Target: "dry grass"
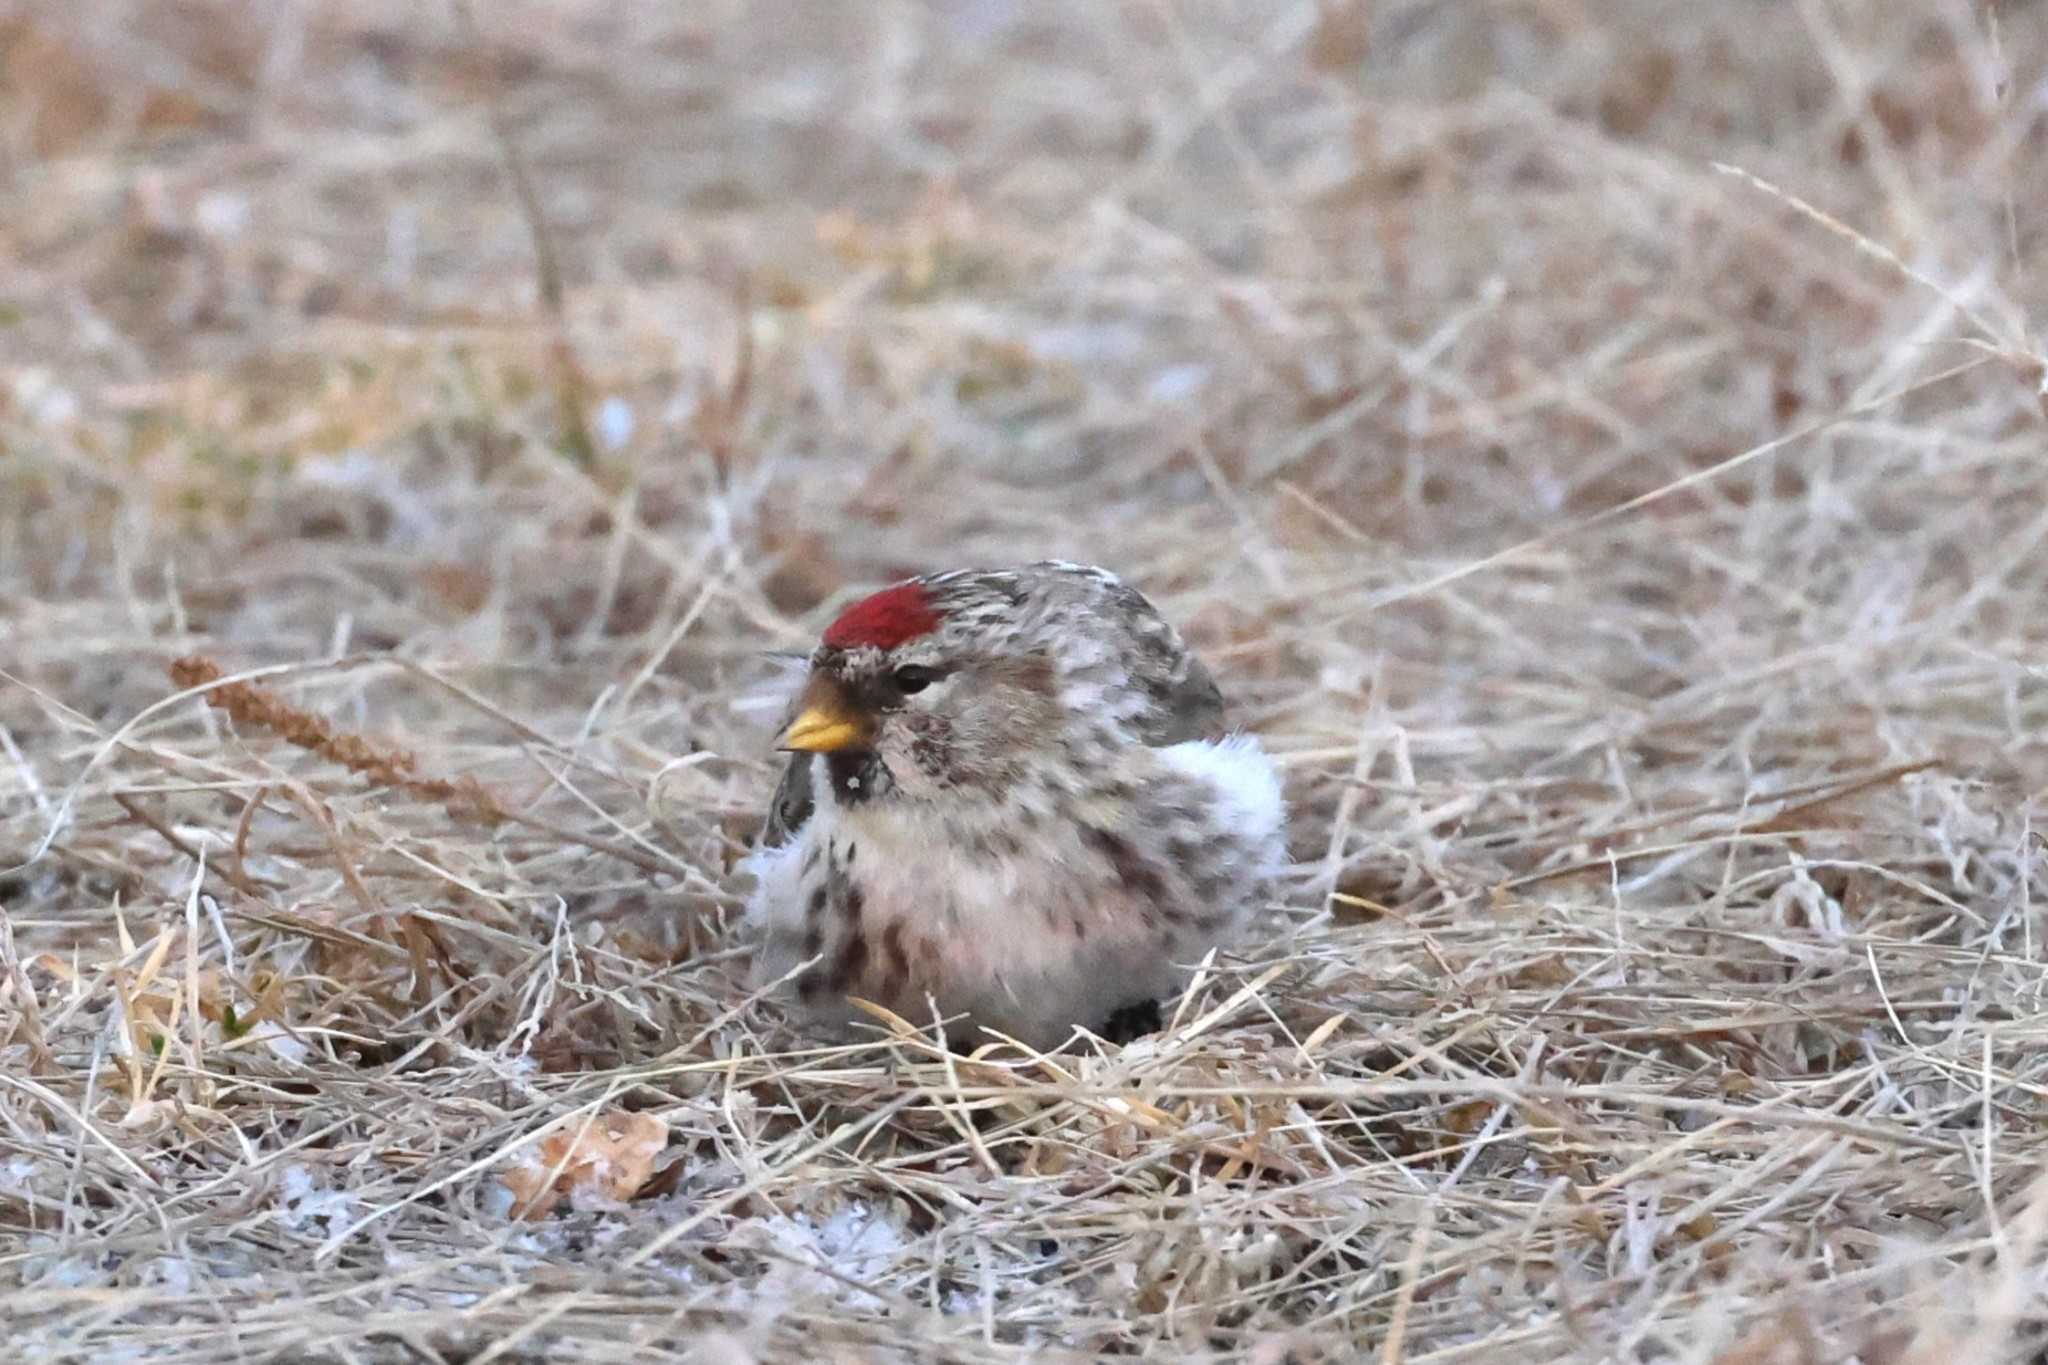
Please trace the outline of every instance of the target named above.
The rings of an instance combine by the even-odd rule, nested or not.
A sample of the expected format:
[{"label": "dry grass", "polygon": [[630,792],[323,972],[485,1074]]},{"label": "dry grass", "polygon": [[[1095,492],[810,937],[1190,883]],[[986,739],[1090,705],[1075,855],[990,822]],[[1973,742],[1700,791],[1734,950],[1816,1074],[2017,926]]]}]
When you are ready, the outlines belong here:
[{"label": "dry grass", "polygon": [[[0,10],[0,1335],[17,1361],[1019,1360],[1158,1352],[1190,1360],[1912,1365],[2035,1358],[2048,1340],[2041,915],[2048,766],[2048,424],[2037,344],[2048,228],[2048,13],[2037,3],[1273,3],[494,4],[461,14],[406,2],[44,4]],[[1261,940],[1205,975],[1163,1036],[1055,1057],[944,1057],[912,1034],[826,1051],[739,989],[735,871],[772,779],[756,692],[843,595],[909,570],[1052,554],[1112,564],[1182,621],[1287,769],[1298,867]]]}]

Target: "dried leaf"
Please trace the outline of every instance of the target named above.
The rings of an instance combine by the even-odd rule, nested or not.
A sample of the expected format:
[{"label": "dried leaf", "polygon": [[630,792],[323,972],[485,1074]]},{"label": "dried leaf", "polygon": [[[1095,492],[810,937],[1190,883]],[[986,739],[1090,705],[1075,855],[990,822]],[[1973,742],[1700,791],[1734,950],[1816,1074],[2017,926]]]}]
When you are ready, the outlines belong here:
[{"label": "dried leaf", "polygon": [[667,1124],[656,1115],[615,1110],[589,1121],[579,1120],[564,1126],[521,1154],[520,1159],[497,1176],[514,1197],[514,1216],[535,1221],[550,1214],[565,1199],[626,1201],[642,1191],[651,1178],[656,1158],[667,1142]]}]

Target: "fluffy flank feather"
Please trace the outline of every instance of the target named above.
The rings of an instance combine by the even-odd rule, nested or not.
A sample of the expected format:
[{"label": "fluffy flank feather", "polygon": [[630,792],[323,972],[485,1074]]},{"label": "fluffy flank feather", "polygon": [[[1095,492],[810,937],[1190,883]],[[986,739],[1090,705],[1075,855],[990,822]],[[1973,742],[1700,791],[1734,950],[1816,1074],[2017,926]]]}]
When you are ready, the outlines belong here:
[{"label": "fluffy flank feather", "polygon": [[[1272,762],[1255,736],[1241,731],[1216,742],[1194,741],[1167,746],[1159,751],[1163,761],[1214,786],[1223,809],[1222,824],[1239,835],[1247,847],[1276,852],[1283,846],[1285,807],[1279,776]],[[1278,871],[1277,866],[1261,869],[1266,876]]]}]

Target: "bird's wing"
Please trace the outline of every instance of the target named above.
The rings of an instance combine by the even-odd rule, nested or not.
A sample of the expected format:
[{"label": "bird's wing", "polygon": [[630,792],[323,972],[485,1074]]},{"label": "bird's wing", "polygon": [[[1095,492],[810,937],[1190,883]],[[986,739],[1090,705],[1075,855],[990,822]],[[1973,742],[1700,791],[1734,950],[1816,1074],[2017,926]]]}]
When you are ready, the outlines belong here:
[{"label": "bird's wing", "polygon": [[1066,561],[1045,560],[1012,571],[944,574],[939,580],[969,581],[1020,602],[1033,586],[1053,602],[1064,601],[1082,606],[1091,625],[1119,637],[1118,652],[1128,663],[1130,682],[1149,704],[1132,722],[1138,738],[1149,746],[1160,747],[1192,740],[1220,738],[1226,731],[1223,697],[1207,667],[1190,651],[1180,634],[1142,593],[1105,568]]},{"label": "bird's wing", "polygon": [[1139,734],[1146,744],[1158,748],[1187,741],[1218,738],[1224,731],[1224,705],[1222,696],[1207,667],[1174,637],[1178,655],[1163,655],[1159,686],[1146,686],[1154,706],[1139,720]]},{"label": "bird's wing", "polygon": [[769,846],[778,846],[793,837],[811,816],[814,806],[812,787],[812,754],[799,752],[792,754],[769,807],[762,842]]},{"label": "bird's wing", "polygon": [[1211,673],[1174,628],[1141,592],[1112,578],[1103,587],[1103,614],[1119,627],[1128,640],[1132,681],[1144,694],[1151,705],[1135,722],[1139,737],[1149,746],[1160,747],[1190,740],[1218,738],[1224,731],[1224,701]]}]

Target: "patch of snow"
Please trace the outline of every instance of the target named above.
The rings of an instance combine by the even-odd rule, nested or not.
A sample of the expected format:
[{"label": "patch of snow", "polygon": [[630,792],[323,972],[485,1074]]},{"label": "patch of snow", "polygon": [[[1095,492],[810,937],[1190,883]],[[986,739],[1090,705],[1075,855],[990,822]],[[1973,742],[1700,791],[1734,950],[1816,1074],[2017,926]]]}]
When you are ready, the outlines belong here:
[{"label": "patch of snow", "polygon": [[565,1254],[569,1247],[569,1231],[572,1225],[569,1217],[555,1216],[528,1225],[522,1230],[509,1235],[505,1244],[507,1249],[545,1259],[551,1259]]},{"label": "patch of snow", "polygon": [[317,1183],[311,1170],[303,1164],[292,1164],[282,1170],[276,1219],[280,1225],[293,1232],[310,1231],[323,1236],[332,1235],[351,1221],[355,1198],[347,1191],[330,1188]]},{"label": "patch of snow", "polygon": [[599,437],[608,450],[615,451],[624,446],[631,438],[636,427],[636,420],[631,406],[624,399],[614,396],[604,400],[597,413],[596,422]]},{"label": "patch of snow", "polygon": [[479,1211],[492,1219],[502,1221],[509,1218],[516,1199],[513,1191],[500,1181],[490,1180],[483,1183],[478,1199]]},{"label": "patch of snow", "polygon": [[14,401],[32,422],[40,426],[57,427],[66,426],[78,419],[81,409],[81,403],[76,393],[59,382],[52,370],[33,365],[16,372],[13,377],[12,390]]},{"label": "patch of snow", "polygon": [[[821,1220],[807,1213],[768,1216],[740,1226],[728,1241],[778,1253],[759,1289],[787,1301],[822,1295],[855,1309],[881,1309],[882,1300],[853,1286],[881,1282],[893,1268],[910,1242],[898,1219],[863,1200],[850,1201]],[[829,1268],[834,1274],[829,1276],[802,1269],[804,1263]]]},{"label": "patch of snow", "polygon": [[195,206],[194,221],[201,231],[208,235],[219,238],[231,238],[241,235],[252,216],[248,196],[227,191],[216,190],[203,195]]},{"label": "patch of snow", "polygon": [[[104,1287],[124,1260],[118,1253],[96,1253],[29,1255],[23,1266],[22,1279],[26,1283],[49,1289],[82,1289]],[[61,1245],[52,1237],[35,1237],[30,1240],[30,1246],[48,1249]]]},{"label": "patch of snow", "polygon": [[143,1266],[142,1275],[145,1282],[160,1287],[173,1295],[182,1297],[191,1293],[193,1282],[193,1270],[190,1262],[181,1257],[162,1256],[151,1259]]},{"label": "patch of snow", "polygon": [[1183,403],[1193,398],[1208,382],[1211,373],[1209,365],[1195,363],[1183,363],[1169,366],[1159,371],[1147,386],[1145,396],[1147,401],[1156,405],[1169,406]]},{"label": "patch of snow", "polygon": [[311,1049],[307,1044],[292,1035],[282,1026],[274,1021],[264,1021],[259,1023],[253,1036],[278,1058],[293,1065],[303,1065],[311,1055]]},{"label": "patch of snow", "polygon": [[1128,325],[1086,322],[1072,325],[1054,325],[1035,328],[1027,343],[1038,356],[1075,365],[1098,366],[1135,355],[1143,343],[1143,337],[1137,328]]},{"label": "patch of snow", "polygon": [[317,489],[358,494],[382,502],[391,515],[393,527],[392,541],[398,545],[425,545],[441,535],[440,518],[405,481],[400,472],[367,451],[355,448],[336,456],[304,461],[296,469],[296,481]]}]

